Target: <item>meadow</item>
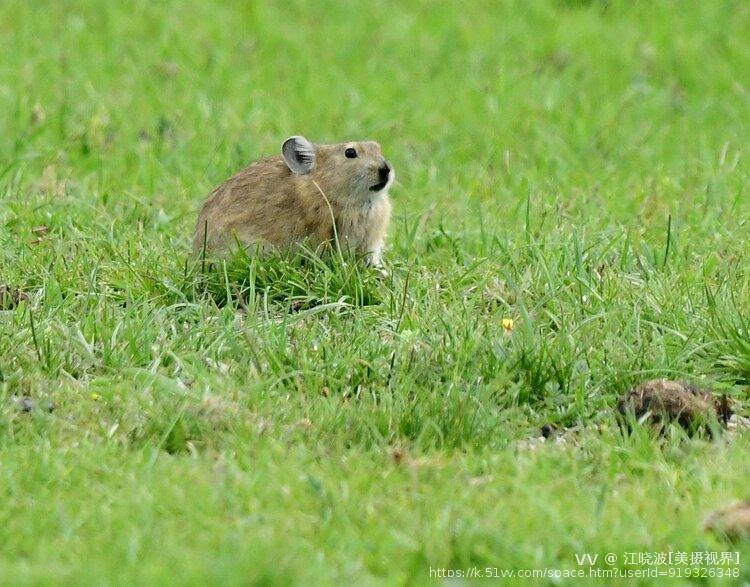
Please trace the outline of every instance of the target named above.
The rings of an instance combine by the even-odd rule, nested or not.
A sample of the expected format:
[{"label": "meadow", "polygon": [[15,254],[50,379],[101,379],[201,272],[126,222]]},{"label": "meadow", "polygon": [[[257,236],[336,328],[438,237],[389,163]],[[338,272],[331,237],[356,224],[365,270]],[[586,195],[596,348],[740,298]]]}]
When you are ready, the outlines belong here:
[{"label": "meadow", "polygon": [[[361,2],[39,1],[3,0],[0,11],[0,373],[0,584],[429,584],[439,569],[575,569],[582,554],[599,555],[597,567],[629,570],[626,552],[738,552],[737,579],[702,578],[706,584],[750,581],[750,542],[728,542],[701,527],[710,510],[748,496],[750,432],[729,438],[690,437],[675,427],[660,437],[643,428],[626,435],[613,418],[617,398],[643,379],[686,379],[728,395],[747,414],[750,379],[750,152],[750,4],[740,0]],[[204,265],[190,253],[198,206],[213,187],[255,158],[274,153],[294,133],[318,142],[377,139],[397,172],[384,277],[345,257],[299,263],[281,258]],[[545,424],[572,429],[566,442],[529,443]]]}]

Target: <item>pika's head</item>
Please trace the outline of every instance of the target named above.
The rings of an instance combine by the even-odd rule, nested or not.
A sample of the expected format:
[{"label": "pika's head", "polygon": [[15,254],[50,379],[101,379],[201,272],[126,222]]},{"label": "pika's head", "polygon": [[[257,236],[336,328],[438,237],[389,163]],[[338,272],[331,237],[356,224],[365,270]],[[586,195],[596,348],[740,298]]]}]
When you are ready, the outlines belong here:
[{"label": "pika's head", "polygon": [[316,182],[325,195],[339,200],[349,198],[356,199],[367,199],[379,194],[386,194],[395,177],[395,172],[382,154],[380,145],[373,141],[355,142],[321,145],[314,144],[300,136],[293,136],[285,141],[282,146],[282,157],[289,168],[296,176],[305,176]]}]

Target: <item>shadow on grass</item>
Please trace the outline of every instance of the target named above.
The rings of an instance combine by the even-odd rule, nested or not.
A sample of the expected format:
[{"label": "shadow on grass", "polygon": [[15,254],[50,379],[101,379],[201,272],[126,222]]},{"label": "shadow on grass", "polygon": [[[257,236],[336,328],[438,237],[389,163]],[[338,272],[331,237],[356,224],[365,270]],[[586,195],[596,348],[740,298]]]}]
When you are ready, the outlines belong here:
[{"label": "shadow on grass", "polygon": [[275,254],[264,256],[250,256],[243,250],[226,260],[199,260],[196,265],[196,290],[198,294],[209,296],[218,307],[232,303],[249,310],[258,304],[279,306],[291,312],[301,311],[328,304],[343,303],[358,307],[381,304],[383,297],[383,276],[375,270],[366,267],[361,259],[351,255],[341,254],[321,257],[310,251],[294,255]]}]

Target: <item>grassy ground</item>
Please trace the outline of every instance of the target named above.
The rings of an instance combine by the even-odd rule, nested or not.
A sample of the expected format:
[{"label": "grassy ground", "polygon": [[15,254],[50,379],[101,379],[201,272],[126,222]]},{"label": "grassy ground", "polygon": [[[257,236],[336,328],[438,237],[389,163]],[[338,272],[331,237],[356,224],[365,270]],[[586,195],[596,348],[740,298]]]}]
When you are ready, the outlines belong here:
[{"label": "grassy ground", "polygon": [[[732,499],[748,497],[750,434],[730,442],[620,433],[611,416],[616,397],[641,380],[664,375],[710,385],[745,402],[750,378],[748,234],[750,154],[750,5],[739,1],[639,2],[275,2],[5,2],[0,12],[0,282],[27,294],[17,305],[9,293],[0,317],[0,582],[91,584],[262,584],[359,582],[427,583],[432,569],[574,569],[577,555],[617,553],[616,569],[627,569],[624,552],[740,551],[739,573],[750,581],[750,544],[726,544],[700,528],[706,513]],[[319,141],[377,138],[398,172],[386,278],[376,277],[349,261],[302,265],[280,260],[201,270],[188,255],[196,210],[209,189],[256,156],[273,153],[291,133]],[[577,441],[527,450],[518,443],[549,422],[581,428]]]}]

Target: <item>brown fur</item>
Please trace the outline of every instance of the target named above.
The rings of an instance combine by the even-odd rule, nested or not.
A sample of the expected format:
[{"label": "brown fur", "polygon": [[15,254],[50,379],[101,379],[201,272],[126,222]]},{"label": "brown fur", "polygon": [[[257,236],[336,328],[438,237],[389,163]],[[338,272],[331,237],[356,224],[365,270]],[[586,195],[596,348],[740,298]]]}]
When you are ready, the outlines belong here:
[{"label": "brown fur", "polygon": [[[250,253],[267,251],[271,249],[289,250],[301,244],[317,249],[333,242],[336,234],[343,248],[351,248],[377,265],[391,213],[388,188],[392,180],[392,171],[387,187],[374,193],[368,189],[379,182],[378,169],[387,165],[377,142],[361,142],[329,145],[314,145],[315,166],[308,174],[293,173],[282,155],[271,156],[251,164],[214,189],[204,204],[197,220],[193,247],[198,254],[204,247],[204,237],[207,229],[206,251],[224,256],[240,243]],[[343,154],[347,148],[356,148],[358,157],[349,159]]]}]

